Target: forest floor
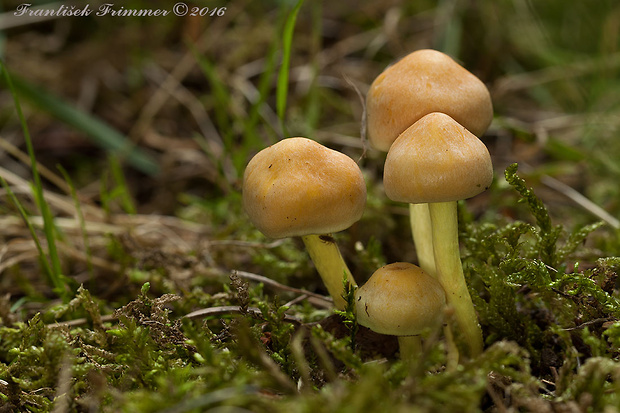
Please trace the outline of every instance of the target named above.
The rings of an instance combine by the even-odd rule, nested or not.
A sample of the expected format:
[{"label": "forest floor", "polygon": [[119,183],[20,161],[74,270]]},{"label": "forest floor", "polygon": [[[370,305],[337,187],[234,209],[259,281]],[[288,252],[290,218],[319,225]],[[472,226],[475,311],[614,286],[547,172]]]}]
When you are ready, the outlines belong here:
[{"label": "forest floor", "polygon": [[[322,2],[223,0],[193,4],[132,0],[102,8],[102,2],[83,3],[90,15],[41,17],[45,11],[79,10],[63,4],[38,2],[30,10],[11,0],[0,15],[2,71],[0,111],[0,412],[361,412],[372,411],[415,412],[620,412],[620,307],[617,274],[620,264],[620,75],[620,7],[614,1],[582,2],[516,0],[511,2],[424,1]],[[483,354],[455,363],[449,339],[440,330],[427,332],[416,364],[402,363],[396,337],[380,335],[356,324],[353,310],[336,311],[299,238],[268,239],[253,226],[242,207],[241,184],[246,163],[260,150],[288,136],[309,137],[356,160],[368,186],[366,210],[360,221],[334,236],[356,280],[361,286],[377,268],[392,262],[417,262],[406,205],[387,199],[382,181],[385,154],[369,147],[364,135],[364,98],[372,81],[392,62],[423,47],[444,51],[481,79],[490,90],[495,119],[482,138],[492,156],[495,178],[489,190],[459,204],[459,235],[463,267],[484,336]],[[126,13],[143,10],[163,15],[136,17]],[[456,330],[457,348],[466,347]]]}]

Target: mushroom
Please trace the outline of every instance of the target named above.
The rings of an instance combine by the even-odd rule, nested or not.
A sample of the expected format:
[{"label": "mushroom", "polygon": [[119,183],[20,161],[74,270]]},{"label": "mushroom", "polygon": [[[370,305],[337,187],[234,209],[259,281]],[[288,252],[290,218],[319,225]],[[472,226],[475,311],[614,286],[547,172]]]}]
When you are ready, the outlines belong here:
[{"label": "mushroom", "polygon": [[[404,130],[429,113],[436,112],[446,113],[479,137],[485,132],[492,120],[493,110],[490,95],[484,83],[447,55],[436,50],[422,49],[409,54],[380,74],[371,85],[366,98],[367,130],[369,140],[376,149],[387,151],[395,140]],[[410,204],[410,219],[413,237],[420,266],[431,274],[435,274],[435,267],[432,247],[428,206],[421,204]]]},{"label": "mushroom", "polygon": [[379,150],[387,151],[399,134],[425,115],[434,112],[446,113],[474,134],[480,136],[486,131],[492,120],[493,110],[489,92],[483,82],[447,55],[436,50],[424,49],[409,54],[382,72],[372,83],[366,97],[367,127],[368,137],[372,145]]},{"label": "mushroom", "polygon": [[342,296],[344,277],[353,286],[355,282],[331,234],[348,228],[362,217],[366,200],[366,188],[362,173],[357,164],[349,157],[307,138],[297,137],[284,139],[256,154],[248,164],[243,177],[243,205],[252,222],[266,236],[274,238],[301,236],[311,258],[337,308],[344,309],[346,302]]},{"label": "mushroom", "polygon": [[454,308],[454,315],[469,349],[469,355],[475,358],[483,349],[482,335],[473,304],[465,282],[459,250],[457,212],[457,201],[475,196],[488,188],[493,180],[492,162],[487,148],[479,139],[449,116],[442,113],[432,113],[425,116],[408,128],[394,141],[386,158],[384,174],[384,185],[387,196],[396,202],[427,203],[431,220],[433,248],[437,279],[445,291],[448,304]]},{"label": "mushroom", "polygon": [[419,356],[421,343],[420,336],[425,330],[439,327],[443,320],[444,311],[446,300],[444,291],[439,282],[416,265],[403,262],[397,262],[382,267],[375,271],[368,281],[356,291],[355,301],[356,305],[356,315],[358,323],[378,333],[398,336],[401,358],[406,362],[411,364]]}]

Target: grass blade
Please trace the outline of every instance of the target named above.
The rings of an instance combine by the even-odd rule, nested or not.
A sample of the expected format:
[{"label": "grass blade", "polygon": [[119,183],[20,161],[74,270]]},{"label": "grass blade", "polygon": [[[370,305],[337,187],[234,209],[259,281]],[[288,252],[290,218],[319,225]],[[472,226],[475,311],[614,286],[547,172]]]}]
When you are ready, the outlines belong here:
[{"label": "grass blade", "polygon": [[0,176],[0,182],[20,214],[30,233],[41,258],[41,262],[47,275],[50,277],[50,281],[54,288],[61,287],[51,275],[52,273],[52,269],[41,244],[34,228],[34,227],[28,218],[28,215],[24,208],[15,195],[8,184],[2,176]]},{"label": "grass blade", "polygon": [[289,15],[284,26],[282,42],[282,62],[278,76],[277,82],[276,99],[276,110],[282,126],[283,133],[287,135],[286,129],[284,121],[287,101],[289,74],[293,33],[297,16],[303,2],[303,0],[299,0],[294,8]]},{"label": "grass blade", "polygon": [[23,97],[65,123],[85,133],[90,139],[103,148],[116,154],[127,161],[130,165],[144,173],[152,176],[159,173],[159,165],[149,156],[137,148],[124,136],[96,117],[78,109],[56,96],[19,78],[12,75],[14,87]]},{"label": "grass blade", "polygon": [[[32,143],[28,128],[21,107],[18,96],[11,78],[3,62],[0,61],[0,66],[5,81],[8,86],[13,97],[15,108],[22,127],[24,138],[31,163],[31,170],[33,177],[33,189],[37,206],[41,212],[43,220],[43,227],[48,247],[49,263],[45,265],[49,273],[54,290],[63,300],[68,301],[71,295],[68,289],[68,280],[62,274],[62,270],[56,244],[57,229],[55,226],[52,214],[48,204],[43,195],[43,190]],[[45,255],[24,210],[19,203],[16,197],[13,194],[12,198],[29,228],[34,239],[38,246],[42,261],[47,263]],[[11,193],[6,182],[2,180],[3,185],[7,188],[7,193]]]}]

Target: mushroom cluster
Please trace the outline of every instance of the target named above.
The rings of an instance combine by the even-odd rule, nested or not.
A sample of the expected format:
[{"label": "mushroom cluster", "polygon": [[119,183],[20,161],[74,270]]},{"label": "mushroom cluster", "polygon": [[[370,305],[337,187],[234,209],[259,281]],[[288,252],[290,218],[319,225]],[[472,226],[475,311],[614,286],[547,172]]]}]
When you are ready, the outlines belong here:
[{"label": "mushroom cluster", "polygon": [[483,346],[481,333],[471,298],[466,285],[459,252],[457,213],[457,201],[475,196],[489,187],[493,177],[493,172],[490,155],[485,145],[470,132],[446,114],[436,112],[425,116],[404,131],[392,145],[385,161],[384,182],[386,194],[391,200],[413,204],[426,204],[429,212],[434,263],[433,269],[435,276],[447,294],[447,301],[454,309],[454,315],[472,356],[479,354]]},{"label": "mushroom cluster", "polygon": [[384,185],[387,197],[395,201],[409,203],[412,232],[421,268],[436,278],[445,291],[447,304],[453,308],[458,329],[463,337],[470,357],[476,357],[483,349],[482,334],[464,276],[459,251],[457,213],[457,201],[475,196],[488,188],[494,178],[490,155],[485,145],[478,139],[491,123],[493,112],[489,91],[480,80],[444,53],[433,50],[420,50],[410,54],[380,74],[372,84],[367,95],[367,120],[369,140],[376,149],[387,151],[384,173]]},{"label": "mushroom cluster", "polygon": [[[401,357],[408,363],[416,359],[420,347],[420,333],[443,325],[447,307],[453,315],[469,357],[476,357],[483,349],[482,334],[464,276],[459,251],[457,212],[457,201],[473,197],[488,188],[494,176],[489,151],[479,139],[491,123],[493,111],[489,92],[481,81],[447,55],[434,50],[420,50],[410,54],[381,73],[372,84],[366,97],[367,129],[370,142],[377,149],[387,152],[384,170],[384,185],[387,196],[393,201],[409,203],[412,233],[420,266],[399,262],[379,268],[366,283],[355,292],[355,309],[358,323],[379,333],[399,336]],[[364,180],[358,165],[346,155],[327,148],[310,139],[297,137],[285,139],[257,153],[248,164],[243,177],[243,205],[253,224],[267,236],[274,238],[300,236],[336,307],[343,310],[347,303],[343,294],[346,283],[356,287],[354,279],[330,234],[346,229],[361,218],[365,207],[366,191]]]}]

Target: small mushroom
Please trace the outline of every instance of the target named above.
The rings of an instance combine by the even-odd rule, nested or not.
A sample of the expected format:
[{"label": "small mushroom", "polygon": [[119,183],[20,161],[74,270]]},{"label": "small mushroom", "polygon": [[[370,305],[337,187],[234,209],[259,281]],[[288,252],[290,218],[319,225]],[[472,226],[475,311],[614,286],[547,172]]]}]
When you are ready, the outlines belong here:
[{"label": "small mushroom", "polygon": [[416,265],[403,262],[397,262],[379,268],[362,287],[356,291],[356,315],[358,323],[378,333],[398,336],[401,358],[405,361],[411,363],[418,357],[420,349],[420,334],[426,330],[439,327],[443,320],[446,300],[444,291],[439,282]]},{"label": "small mushroom", "polygon": [[384,185],[387,196],[396,202],[427,203],[431,219],[432,239],[437,278],[445,291],[448,304],[454,308],[456,320],[469,348],[469,355],[473,357],[481,353],[483,347],[482,336],[473,304],[464,278],[459,249],[457,214],[457,201],[475,196],[488,188],[493,180],[493,170],[490,155],[486,147],[479,139],[449,116],[442,113],[432,113],[425,116],[403,132],[392,145],[386,159],[384,174]]},{"label": "small mushroom", "polygon": [[330,234],[347,229],[362,217],[366,200],[366,188],[362,173],[356,163],[349,157],[307,138],[296,137],[284,139],[256,154],[247,165],[243,180],[243,205],[252,222],[266,236],[274,238],[301,236],[312,260],[337,308],[343,309],[346,303],[342,296],[345,275],[350,284],[356,284],[336,245]]}]

